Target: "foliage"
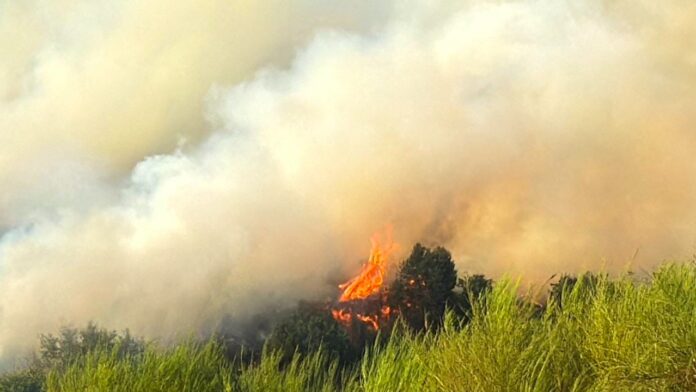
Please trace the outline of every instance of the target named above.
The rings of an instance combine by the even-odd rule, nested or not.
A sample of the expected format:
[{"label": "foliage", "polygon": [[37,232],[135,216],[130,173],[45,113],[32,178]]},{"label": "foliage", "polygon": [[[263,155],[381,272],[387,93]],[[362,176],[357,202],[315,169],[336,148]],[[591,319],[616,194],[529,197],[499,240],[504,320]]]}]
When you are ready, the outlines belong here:
[{"label": "foliage", "polygon": [[602,274],[590,279],[579,278],[572,287],[565,286],[560,306],[551,306],[539,317],[530,301],[520,300],[517,285],[507,280],[481,291],[480,298],[471,302],[471,320],[459,327],[452,311],[447,313],[442,328],[417,334],[404,327],[382,343],[368,349],[357,367],[341,367],[332,355],[321,347],[306,354],[296,353],[286,364],[283,352],[267,347],[258,363],[244,365],[230,364],[215,341],[205,344],[184,343],[176,347],[164,349],[149,345],[142,354],[124,356],[104,348],[89,352],[82,360],[51,370],[46,385],[48,391],[258,391],[526,391],[696,391],[696,264],[664,265],[647,281],[638,281],[629,276],[613,280]]},{"label": "foliage", "polygon": [[448,303],[450,307],[460,320],[469,321],[471,318],[475,303],[483,301],[492,289],[493,285],[493,281],[480,274],[466,275],[462,278],[458,279],[455,289],[452,293]]},{"label": "foliage", "polygon": [[58,335],[44,334],[40,335],[40,366],[45,367],[66,367],[76,360],[83,358],[89,353],[98,349],[103,349],[112,352],[119,357],[133,356],[143,353],[145,346],[144,340],[132,336],[128,329],[120,333],[98,327],[95,323],[89,322],[86,327],[80,329],[69,327],[62,327]]},{"label": "foliage", "polygon": [[445,248],[439,247],[431,249],[416,243],[410,255],[401,265],[398,275],[389,288],[389,296],[392,307],[398,311],[408,325],[417,330],[422,330],[426,328],[429,322],[434,326],[438,325],[444,314],[446,302],[455,286],[457,277],[455,267],[451,255]]},{"label": "foliage", "polygon": [[573,293],[577,297],[581,297],[586,300],[590,299],[596,294],[598,285],[602,279],[606,284],[608,281],[606,277],[588,272],[577,277],[571,275],[563,274],[556,283],[551,283],[548,298],[548,303],[558,307],[562,307],[565,299]]},{"label": "foliage", "polygon": [[127,329],[121,333],[98,327],[95,323],[89,322],[84,328],[62,327],[57,335],[49,334],[40,335],[39,356],[31,359],[27,368],[0,377],[0,391],[34,392],[42,390],[46,376],[49,372],[67,368],[76,363],[84,361],[92,352],[105,350],[120,358],[132,357],[142,354],[145,349],[145,343],[143,339],[133,337]]},{"label": "foliage", "polygon": [[357,356],[356,348],[352,346],[348,336],[344,330],[333,318],[328,310],[322,306],[303,303],[291,315],[280,322],[274,329],[267,343],[270,350],[280,351],[283,363],[289,362],[295,354],[306,355],[318,351],[320,346],[330,358],[336,359],[343,363],[352,362]]},{"label": "foliage", "polygon": [[170,349],[162,349],[151,345],[138,355],[126,354],[124,357],[116,346],[110,350],[105,346],[87,353],[83,361],[75,362],[65,369],[56,368],[47,375],[46,392],[71,391],[160,392],[177,391],[231,391],[232,368],[224,356],[223,347],[213,338],[207,343],[203,345],[189,340]]},{"label": "foliage", "polygon": [[42,391],[44,376],[42,373],[33,368],[29,368],[0,376],[0,391],[23,392],[38,392]]},{"label": "foliage", "polygon": [[325,350],[319,349],[304,356],[297,354],[293,355],[289,363],[284,363],[283,352],[265,350],[260,363],[241,368],[235,375],[231,383],[231,390],[243,392],[268,391],[310,391],[327,392],[336,390],[343,386],[352,385],[355,375],[349,372],[343,374],[337,361],[329,356]]},{"label": "foliage", "polygon": [[[668,265],[656,272],[651,282],[637,282],[627,277],[613,282],[601,274],[592,283],[592,296],[586,295],[589,285],[577,284],[563,297],[563,306],[536,318],[534,307],[518,298],[516,285],[508,281],[499,282],[493,289],[483,291],[485,300],[472,302],[471,322],[460,328],[455,328],[451,312],[440,330],[419,335],[397,334],[384,345],[377,345],[367,352],[354,373],[341,373],[321,350],[301,357],[294,356],[290,366],[280,367],[281,353],[267,351],[259,363],[233,373],[227,387],[234,391],[269,390],[420,391],[620,391],[624,390],[647,391],[660,390],[687,391],[696,389],[696,265]],[[229,372],[225,366],[219,366],[222,372]],[[186,366],[196,366],[188,361]]]}]

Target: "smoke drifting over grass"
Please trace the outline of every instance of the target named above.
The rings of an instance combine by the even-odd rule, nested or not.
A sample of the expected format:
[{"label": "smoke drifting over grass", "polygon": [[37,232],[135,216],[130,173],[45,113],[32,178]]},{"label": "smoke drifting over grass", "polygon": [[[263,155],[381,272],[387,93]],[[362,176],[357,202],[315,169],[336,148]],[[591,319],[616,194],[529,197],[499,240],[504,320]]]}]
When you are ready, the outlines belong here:
[{"label": "smoke drifting over grass", "polygon": [[[292,305],[299,299],[335,295],[333,283],[354,272],[368,250],[370,234],[390,223],[403,250],[416,241],[441,244],[451,249],[460,270],[523,275],[532,280],[603,265],[614,271],[629,262],[646,269],[664,259],[691,255],[696,241],[696,129],[696,58],[694,54],[696,7],[675,0],[661,3],[659,10],[649,2],[472,1],[462,6],[417,2],[375,10],[365,6],[339,12],[318,1],[298,2],[293,9],[281,2],[227,6],[227,2],[190,3],[126,2],[114,12],[110,3],[66,2],[66,12],[43,8],[9,9],[31,19],[56,15],[55,23],[29,44],[1,66],[5,80],[0,107],[0,182],[3,186],[0,221],[9,227],[0,244],[0,348],[6,357],[34,344],[36,333],[90,320],[152,336],[211,329],[225,318],[240,323],[270,309]],[[312,41],[291,56],[294,31]],[[193,141],[169,154],[151,155],[175,146],[181,136]],[[303,22],[309,16],[309,25],[334,27],[314,34]],[[33,63],[31,78],[16,70]],[[384,25],[375,31],[376,15],[385,15]],[[4,17],[0,29],[11,29],[12,18]],[[139,160],[126,181],[118,177]],[[0,46],[16,47],[0,38]],[[277,66],[258,68],[270,60]]]}]

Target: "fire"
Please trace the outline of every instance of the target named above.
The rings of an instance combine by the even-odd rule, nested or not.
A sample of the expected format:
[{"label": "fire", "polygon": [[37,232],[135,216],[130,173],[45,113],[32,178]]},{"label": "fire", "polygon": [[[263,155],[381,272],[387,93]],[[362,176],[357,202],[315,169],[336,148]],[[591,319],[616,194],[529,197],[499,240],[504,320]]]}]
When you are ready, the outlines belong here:
[{"label": "fire", "polygon": [[377,235],[373,235],[371,239],[372,246],[368,261],[357,276],[338,286],[343,291],[338,301],[343,302],[354,300],[364,299],[380,291],[384,281],[384,277],[389,256],[395,246],[391,241],[385,246],[381,246]]},{"label": "fire", "polygon": [[361,321],[370,325],[374,330],[378,330],[379,329],[378,318],[377,316],[365,316],[358,314],[355,316]]},{"label": "fire", "polygon": [[388,234],[385,243],[381,243],[379,237],[376,233],[371,239],[371,247],[370,256],[357,276],[338,286],[341,291],[338,301],[338,308],[331,311],[334,319],[349,327],[354,319],[366,324],[374,330],[379,330],[379,320],[389,318],[391,311],[390,306],[382,304],[381,293],[390,256],[396,246]]},{"label": "fire", "polygon": [[343,309],[338,310],[334,309],[332,312],[334,319],[335,319],[344,323],[350,323],[352,317],[350,313]]}]

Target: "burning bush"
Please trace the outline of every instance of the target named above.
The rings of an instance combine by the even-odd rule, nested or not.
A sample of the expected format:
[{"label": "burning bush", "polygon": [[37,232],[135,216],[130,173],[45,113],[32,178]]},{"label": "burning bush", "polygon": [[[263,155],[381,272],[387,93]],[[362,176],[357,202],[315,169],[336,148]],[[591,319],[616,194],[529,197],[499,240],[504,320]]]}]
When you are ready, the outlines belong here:
[{"label": "burning bush", "polygon": [[451,255],[445,248],[439,247],[432,249],[425,247],[418,243],[414,247],[410,256],[402,263],[397,277],[391,285],[388,292],[389,302],[394,310],[400,315],[409,326],[416,330],[424,330],[428,325],[435,326],[439,325],[445,311],[447,301],[451,295],[457,279],[457,275]]},{"label": "burning bush", "polygon": [[386,274],[392,252],[396,246],[388,237],[383,241],[376,235],[371,238],[372,245],[369,258],[356,276],[339,286],[340,292],[336,301],[323,306],[304,304],[293,314],[277,326],[269,341],[270,347],[282,351],[288,360],[295,351],[305,354],[317,350],[321,344],[330,354],[334,354],[344,361],[349,360],[375,339],[378,334],[389,335],[396,319],[401,317],[408,326],[417,331],[438,327],[442,322],[447,307],[450,303],[457,314],[467,315],[473,300],[470,295],[480,296],[490,288],[492,282],[481,275],[468,276],[459,281],[461,291],[453,292],[458,277],[451,255],[444,247],[428,248],[418,243],[413,248],[409,257],[402,262],[394,280],[391,284],[385,285]]},{"label": "burning bush", "polygon": [[379,330],[390,323],[391,309],[386,298],[383,286],[390,255],[396,246],[388,234],[384,243],[381,242],[379,237],[376,233],[371,239],[371,247],[370,256],[358,275],[339,286],[341,293],[337,301],[332,307],[331,313],[336,321],[343,325],[354,345],[363,346],[367,341],[371,341]]},{"label": "burning bush", "polygon": [[[370,256],[359,274],[339,287],[342,291],[337,302],[332,308],[333,317],[345,327],[353,342],[364,343],[369,337],[369,331],[373,333],[385,327],[388,334],[395,316],[400,316],[413,329],[419,331],[429,326],[435,327],[441,323],[448,301],[458,303],[462,306],[468,306],[468,293],[463,293],[457,296],[452,291],[457,280],[457,273],[450,253],[444,247],[428,248],[417,242],[408,258],[401,263],[398,274],[387,290],[383,285],[390,255],[395,246],[389,239],[385,244],[381,244],[377,236],[373,236]],[[479,283],[486,287],[490,287],[490,281],[480,276],[484,281],[472,280],[462,281],[462,285],[468,282],[473,285]]]}]

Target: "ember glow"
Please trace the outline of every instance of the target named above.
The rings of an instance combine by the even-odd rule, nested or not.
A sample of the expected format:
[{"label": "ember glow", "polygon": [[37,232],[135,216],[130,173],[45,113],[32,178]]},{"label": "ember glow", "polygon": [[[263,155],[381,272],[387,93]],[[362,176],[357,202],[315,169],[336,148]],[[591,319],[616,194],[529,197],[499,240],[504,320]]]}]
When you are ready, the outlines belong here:
[{"label": "ember glow", "polygon": [[338,286],[341,291],[337,307],[332,310],[333,317],[347,327],[351,326],[354,320],[360,321],[375,330],[379,330],[380,320],[388,319],[392,312],[391,308],[385,304],[383,287],[387,267],[391,256],[397,245],[391,240],[391,232],[387,231],[386,240],[382,243],[378,234],[374,234],[371,239],[371,247],[370,256],[357,276]]}]

